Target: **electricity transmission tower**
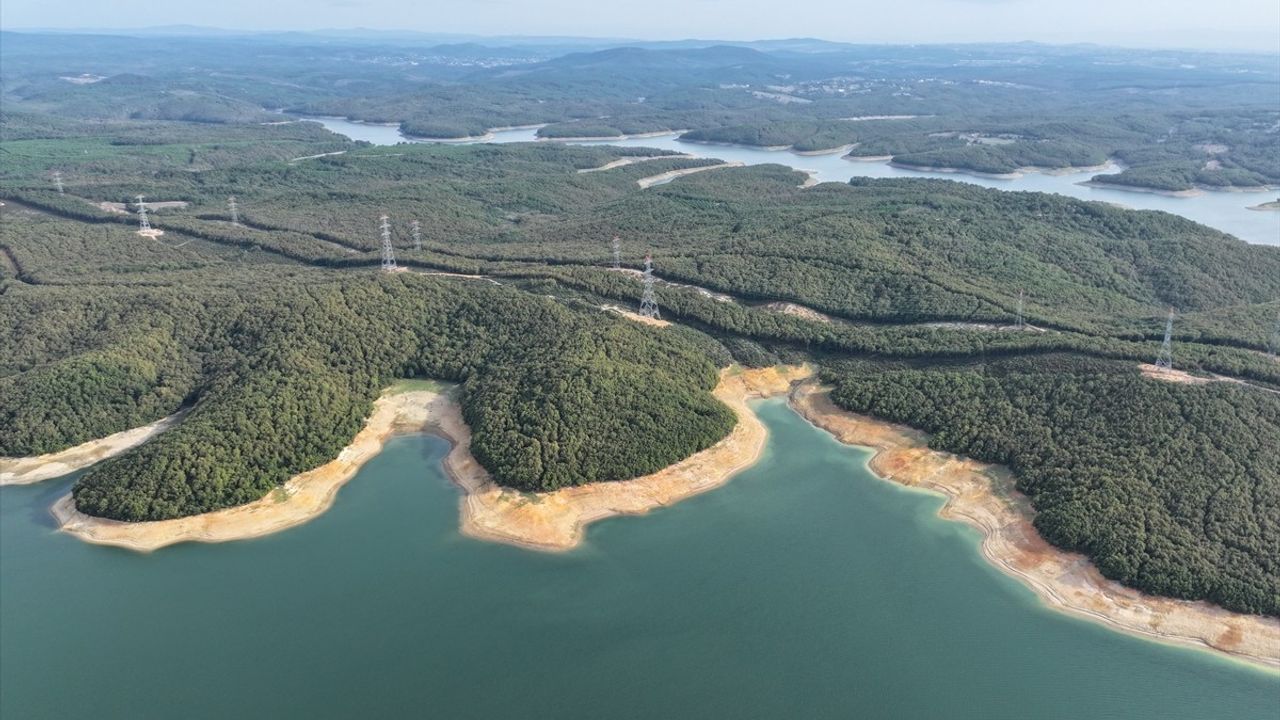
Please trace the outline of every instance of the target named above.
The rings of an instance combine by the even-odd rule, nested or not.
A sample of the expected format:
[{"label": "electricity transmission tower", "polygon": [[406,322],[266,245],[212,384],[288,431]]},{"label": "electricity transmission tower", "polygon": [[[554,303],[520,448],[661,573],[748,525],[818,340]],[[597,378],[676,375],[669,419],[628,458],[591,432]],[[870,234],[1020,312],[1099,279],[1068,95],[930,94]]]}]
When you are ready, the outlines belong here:
[{"label": "electricity transmission tower", "polygon": [[650,255],[645,256],[645,267],[643,275],[643,292],[641,300],[639,314],[643,317],[653,319],[661,319],[654,291],[654,278],[652,270],[652,260]]},{"label": "electricity transmission tower", "polygon": [[137,212],[139,219],[139,232],[148,232],[152,230],[147,213],[143,195],[137,195]]},{"label": "electricity transmission tower", "polygon": [[64,192],[63,180],[60,171],[55,171],[53,174],[53,178],[56,189],[59,194],[63,194]]},{"label": "electricity transmission tower", "polygon": [[238,225],[240,224],[237,204],[235,196],[229,196],[228,201],[228,205],[230,220],[233,225]]},{"label": "electricity transmission tower", "polygon": [[1172,370],[1173,364],[1171,349],[1172,328],[1175,312],[1170,308],[1166,323],[1163,342],[1157,357],[1155,364],[1158,371],[1165,372]]},{"label": "electricity transmission tower", "polygon": [[620,239],[617,235],[612,238],[611,244],[613,263],[613,268],[616,270],[621,268],[621,250]]},{"label": "electricity transmission tower", "polygon": [[413,242],[415,251],[421,251],[422,247],[421,240],[420,224],[418,220],[413,220],[411,228]]},{"label": "electricity transmission tower", "polygon": [[1020,331],[1025,329],[1024,310],[1024,291],[1020,289],[1019,292],[1017,307],[1017,313],[1015,325],[1015,329]]},{"label": "electricity transmission tower", "polygon": [[397,269],[397,265],[392,244],[388,215],[383,214],[380,219],[382,257],[381,262],[381,269],[385,272],[390,272]]}]

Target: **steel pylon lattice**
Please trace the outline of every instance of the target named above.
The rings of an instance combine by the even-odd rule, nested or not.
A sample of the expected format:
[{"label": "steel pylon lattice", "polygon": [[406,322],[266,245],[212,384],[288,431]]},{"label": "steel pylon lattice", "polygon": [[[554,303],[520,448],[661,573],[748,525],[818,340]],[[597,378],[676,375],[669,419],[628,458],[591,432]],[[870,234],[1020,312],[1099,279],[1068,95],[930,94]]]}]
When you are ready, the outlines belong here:
[{"label": "steel pylon lattice", "polygon": [[384,214],[380,217],[381,243],[381,269],[385,272],[392,272],[398,268],[396,261],[391,237],[391,233],[388,216]]},{"label": "steel pylon lattice", "polygon": [[643,290],[639,312],[642,317],[653,319],[661,319],[654,290],[655,279],[652,270],[652,259],[650,255],[646,255],[643,276]]},{"label": "steel pylon lattice", "polygon": [[1173,322],[1175,315],[1174,308],[1170,308],[1166,323],[1163,341],[1155,362],[1156,369],[1162,372],[1167,372],[1173,370],[1173,362],[1171,348]]},{"label": "steel pylon lattice", "polygon": [[149,221],[143,195],[138,195],[136,200],[137,202],[137,212],[139,220],[139,232],[147,232],[153,230]]}]

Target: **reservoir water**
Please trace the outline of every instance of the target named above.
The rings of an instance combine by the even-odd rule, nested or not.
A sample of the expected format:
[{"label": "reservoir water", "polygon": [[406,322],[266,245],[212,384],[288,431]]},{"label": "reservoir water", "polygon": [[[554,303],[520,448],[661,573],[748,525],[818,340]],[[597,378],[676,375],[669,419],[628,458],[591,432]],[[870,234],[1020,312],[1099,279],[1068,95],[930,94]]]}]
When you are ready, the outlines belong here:
[{"label": "reservoir water", "polygon": [[[844,159],[841,153],[811,156],[799,155],[790,151],[684,142],[671,135],[578,143],[657,148],[751,164],[776,163],[811,172],[821,182],[846,182],[853,177],[930,177],[961,181],[1004,190],[1052,192],[1084,200],[1103,201],[1135,209],[1159,210],[1179,215],[1256,244],[1280,245],[1280,212],[1251,210],[1247,208],[1280,198],[1280,191],[1260,192],[1206,192],[1189,198],[1081,185],[1096,175],[1120,171],[1116,167],[1103,171],[1092,170],[1062,174],[1027,173],[1016,179],[1004,179],[959,173],[917,171],[893,166],[885,161],[853,161]],[[403,135],[397,126],[361,123],[339,118],[309,118],[342,135],[380,145],[421,141]],[[490,137],[470,142],[529,142],[537,140],[535,127],[494,131]]]},{"label": "reservoir water", "polygon": [[468,539],[458,534],[458,493],[441,472],[445,441],[421,435],[396,438],[341,491],[331,511],[307,524],[266,538],[219,545],[182,544],[147,555],[87,544],[55,531],[47,510],[72,479],[0,489],[0,716],[7,718],[338,718],[398,716],[450,718],[721,718],[1180,719],[1275,720],[1280,702],[1280,676],[1201,652],[1130,637],[1045,609],[1029,591],[982,560],[976,531],[935,517],[942,499],[877,480],[865,469],[866,452],[840,445],[773,399],[757,405],[771,433],[764,457],[725,487],[644,517],[609,519],[591,528],[586,546],[566,554],[545,554]]}]

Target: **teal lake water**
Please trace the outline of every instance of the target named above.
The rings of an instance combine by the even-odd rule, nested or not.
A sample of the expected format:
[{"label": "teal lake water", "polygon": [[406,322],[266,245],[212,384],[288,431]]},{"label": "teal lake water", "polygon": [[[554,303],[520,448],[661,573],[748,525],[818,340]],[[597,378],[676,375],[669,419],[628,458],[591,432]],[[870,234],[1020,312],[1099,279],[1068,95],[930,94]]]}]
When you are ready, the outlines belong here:
[{"label": "teal lake water", "polygon": [[[1096,175],[1119,172],[1119,167],[1062,174],[1025,173],[1022,177],[1009,179],[966,174],[913,170],[894,166],[885,161],[871,162],[845,160],[840,153],[815,156],[800,155],[786,150],[772,150],[742,146],[712,145],[679,141],[675,134],[654,137],[573,143],[578,144],[658,148],[752,165],[774,163],[810,172],[821,182],[846,182],[853,177],[874,177],[936,178],[964,182],[1002,190],[1050,192],[1084,200],[1109,202],[1134,209],[1159,210],[1175,214],[1231,234],[1250,243],[1280,245],[1280,212],[1251,210],[1247,208],[1280,197],[1280,191],[1252,192],[1211,191],[1192,197],[1178,197],[1093,186],[1081,185]],[[397,126],[355,122],[340,118],[308,118],[341,135],[379,145],[388,145],[403,142],[430,142],[404,136]],[[536,127],[494,131],[484,142],[503,143],[536,141]]]},{"label": "teal lake water", "polygon": [[644,517],[611,519],[591,527],[586,546],[566,554],[543,554],[464,538],[457,533],[457,492],[440,470],[447,443],[430,436],[397,437],[345,487],[331,511],[307,524],[264,539],[217,545],[186,544],[147,555],[89,545],[55,531],[46,510],[71,479],[0,490],[0,716],[8,718],[338,718],[398,716],[449,718],[913,718],[1276,719],[1280,708],[1280,676],[1201,652],[1136,639],[1044,609],[1029,591],[982,561],[975,530],[934,517],[942,499],[877,480],[865,469],[866,452],[842,446],[774,400],[757,405],[772,434],[763,460],[722,488]]}]

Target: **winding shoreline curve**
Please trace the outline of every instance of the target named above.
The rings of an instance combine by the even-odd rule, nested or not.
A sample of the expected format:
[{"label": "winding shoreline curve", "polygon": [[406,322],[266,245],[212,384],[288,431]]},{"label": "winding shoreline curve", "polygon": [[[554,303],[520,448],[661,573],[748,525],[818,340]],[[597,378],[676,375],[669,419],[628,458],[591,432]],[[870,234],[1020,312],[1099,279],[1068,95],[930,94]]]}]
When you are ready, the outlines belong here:
[{"label": "winding shoreline curve", "polygon": [[680,177],[716,169],[744,167],[745,163],[738,161],[729,161],[718,164],[699,166],[668,171],[663,173],[638,179],[636,183],[643,189],[667,183]]},{"label": "winding shoreline curve", "polygon": [[193,516],[151,522],[126,522],[90,516],[78,510],[70,493],[61,496],[50,509],[61,530],[87,542],[146,552],[184,542],[223,542],[261,537],[304,523],[322,514],[333,504],[338,490],[349,481],[366,462],[381,452],[386,440],[397,433],[433,429],[436,419],[457,405],[446,395],[431,390],[382,395],[375,403],[373,411],[364,426],[334,460],[290,478],[284,485],[251,503]]},{"label": "winding shoreline curve", "polygon": [[118,455],[143,443],[179,423],[186,414],[186,409],[146,425],[122,431],[57,452],[38,456],[15,458],[0,458],[0,486],[30,484],[62,476],[88,467],[105,459]]},{"label": "winding shoreline curve", "polygon": [[[1101,164],[1089,166],[1071,166],[1055,167],[1028,165],[1018,167],[1008,172],[987,172],[960,167],[915,165],[898,161],[890,155],[889,166],[914,171],[970,175],[975,177],[1004,180],[1014,180],[1019,179],[1030,173],[1049,175],[1067,175],[1088,172],[1101,172],[1118,167],[1115,162],[1109,160]],[[1088,185],[1091,180],[1079,184]]]},{"label": "winding shoreline curve", "polygon": [[[536,550],[565,551],[582,544],[587,526],[599,520],[620,515],[640,515],[724,485],[736,474],[754,464],[764,449],[768,431],[748,405],[747,400],[787,394],[795,383],[814,375],[809,366],[785,366],[776,368],[747,369],[731,368],[724,370],[713,394],[732,409],[739,420],[729,435],[712,446],[655,473],[630,480],[592,484],[532,495],[497,486],[485,476],[483,484],[469,486],[460,482],[467,491],[463,501],[462,532],[473,537],[509,543]],[[445,466],[454,475],[451,452]],[[455,477],[468,477],[466,465]],[[455,451],[466,446],[466,441],[457,443]]]},{"label": "winding shoreline curve", "polygon": [[442,462],[449,477],[463,492],[460,501],[460,530],[468,536],[541,550],[569,550],[582,542],[586,525],[609,516],[642,514],[721,485],[756,461],[765,444],[767,430],[746,404],[749,398],[786,394],[795,382],[812,375],[812,369],[803,366],[754,370],[726,369],[713,393],[733,410],[739,419],[731,433],[716,444],[654,474],[630,480],[573,487],[535,495],[497,486],[470,452],[470,430],[463,419],[460,407],[450,394],[423,389],[380,396],[366,424],[335,460],[291,478],[280,488],[252,503],[194,516],[159,521],[131,523],[89,516],[77,510],[70,492],[58,499],[50,510],[62,531],[88,542],[147,552],[182,542],[225,542],[269,535],[309,521],[331,508],[339,489],[396,434],[427,431],[448,440],[453,447]]},{"label": "winding shoreline curve", "polygon": [[789,398],[791,407],[810,423],[834,436],[838,441],[875,451],[867,466],[880,479],[941,494],[947,499],[938,516],[967,523],[982,532],[981,552],[989,563],[1028,586],[1047,607],[1106,625],[1112,629],[1168,643],[1215,651],[1231,658],[1273,670],[1280,670],[1280,619],[1235,613],[1211,604],[1151,596],[1105,578],[1085,556],[1057,549],[1042,538],[1031,523],[1034,513],[1029,500],[1016,490],[1012,474],[1005,468],[930,449],[924,432],[842,410],[830,400],[829,390],[812,380],[799,384]]},{"label": "winding shoreline curve", "polygon": [[875,450],[867,466],[879,478],[947,497],[938,516],[967,523],[982,532],[981,553],[988,562],[1030,588],[1047,607],[1149,639],[1208,650],[1270,670],[1280,670],[1280,620],[1231,612],[1211,604],[1151,596],[1104,578],[1085,556],[1051,547],[1034,529],[1031,502],[1017,491],[1008,469],[929,449],[925,433],[837,408],[808,365],[758,369],[726,368],[714,392],[739,418],[730,434],[714,445],[656,473],[631,480],[572,487],[546,493],[524,493],[497,485],[470,452],[471,432],[452,393],[421,389],[382,395],[363,428],[335,460],[291,478],[283,487],[250,504],[195,516],[155,522],[129,523],[88,516],[76,510],[71,494],[60,497],[50,510],[62,530],[84,541],[146,552],[182,542],[224,542],[265,536],[307,522],[331,508],[339,489],[396,434],[425,431],[445,438],[452,446],[441,464],[459,490],[459,532],[470,537],[542,551],[566,551],[581,545],[589,524],[608,517],[643,514],[719,487],[760,458],[768,431],[747,404],[750,399],[788,394],[790,406],[803,418],[842,442]]}]

